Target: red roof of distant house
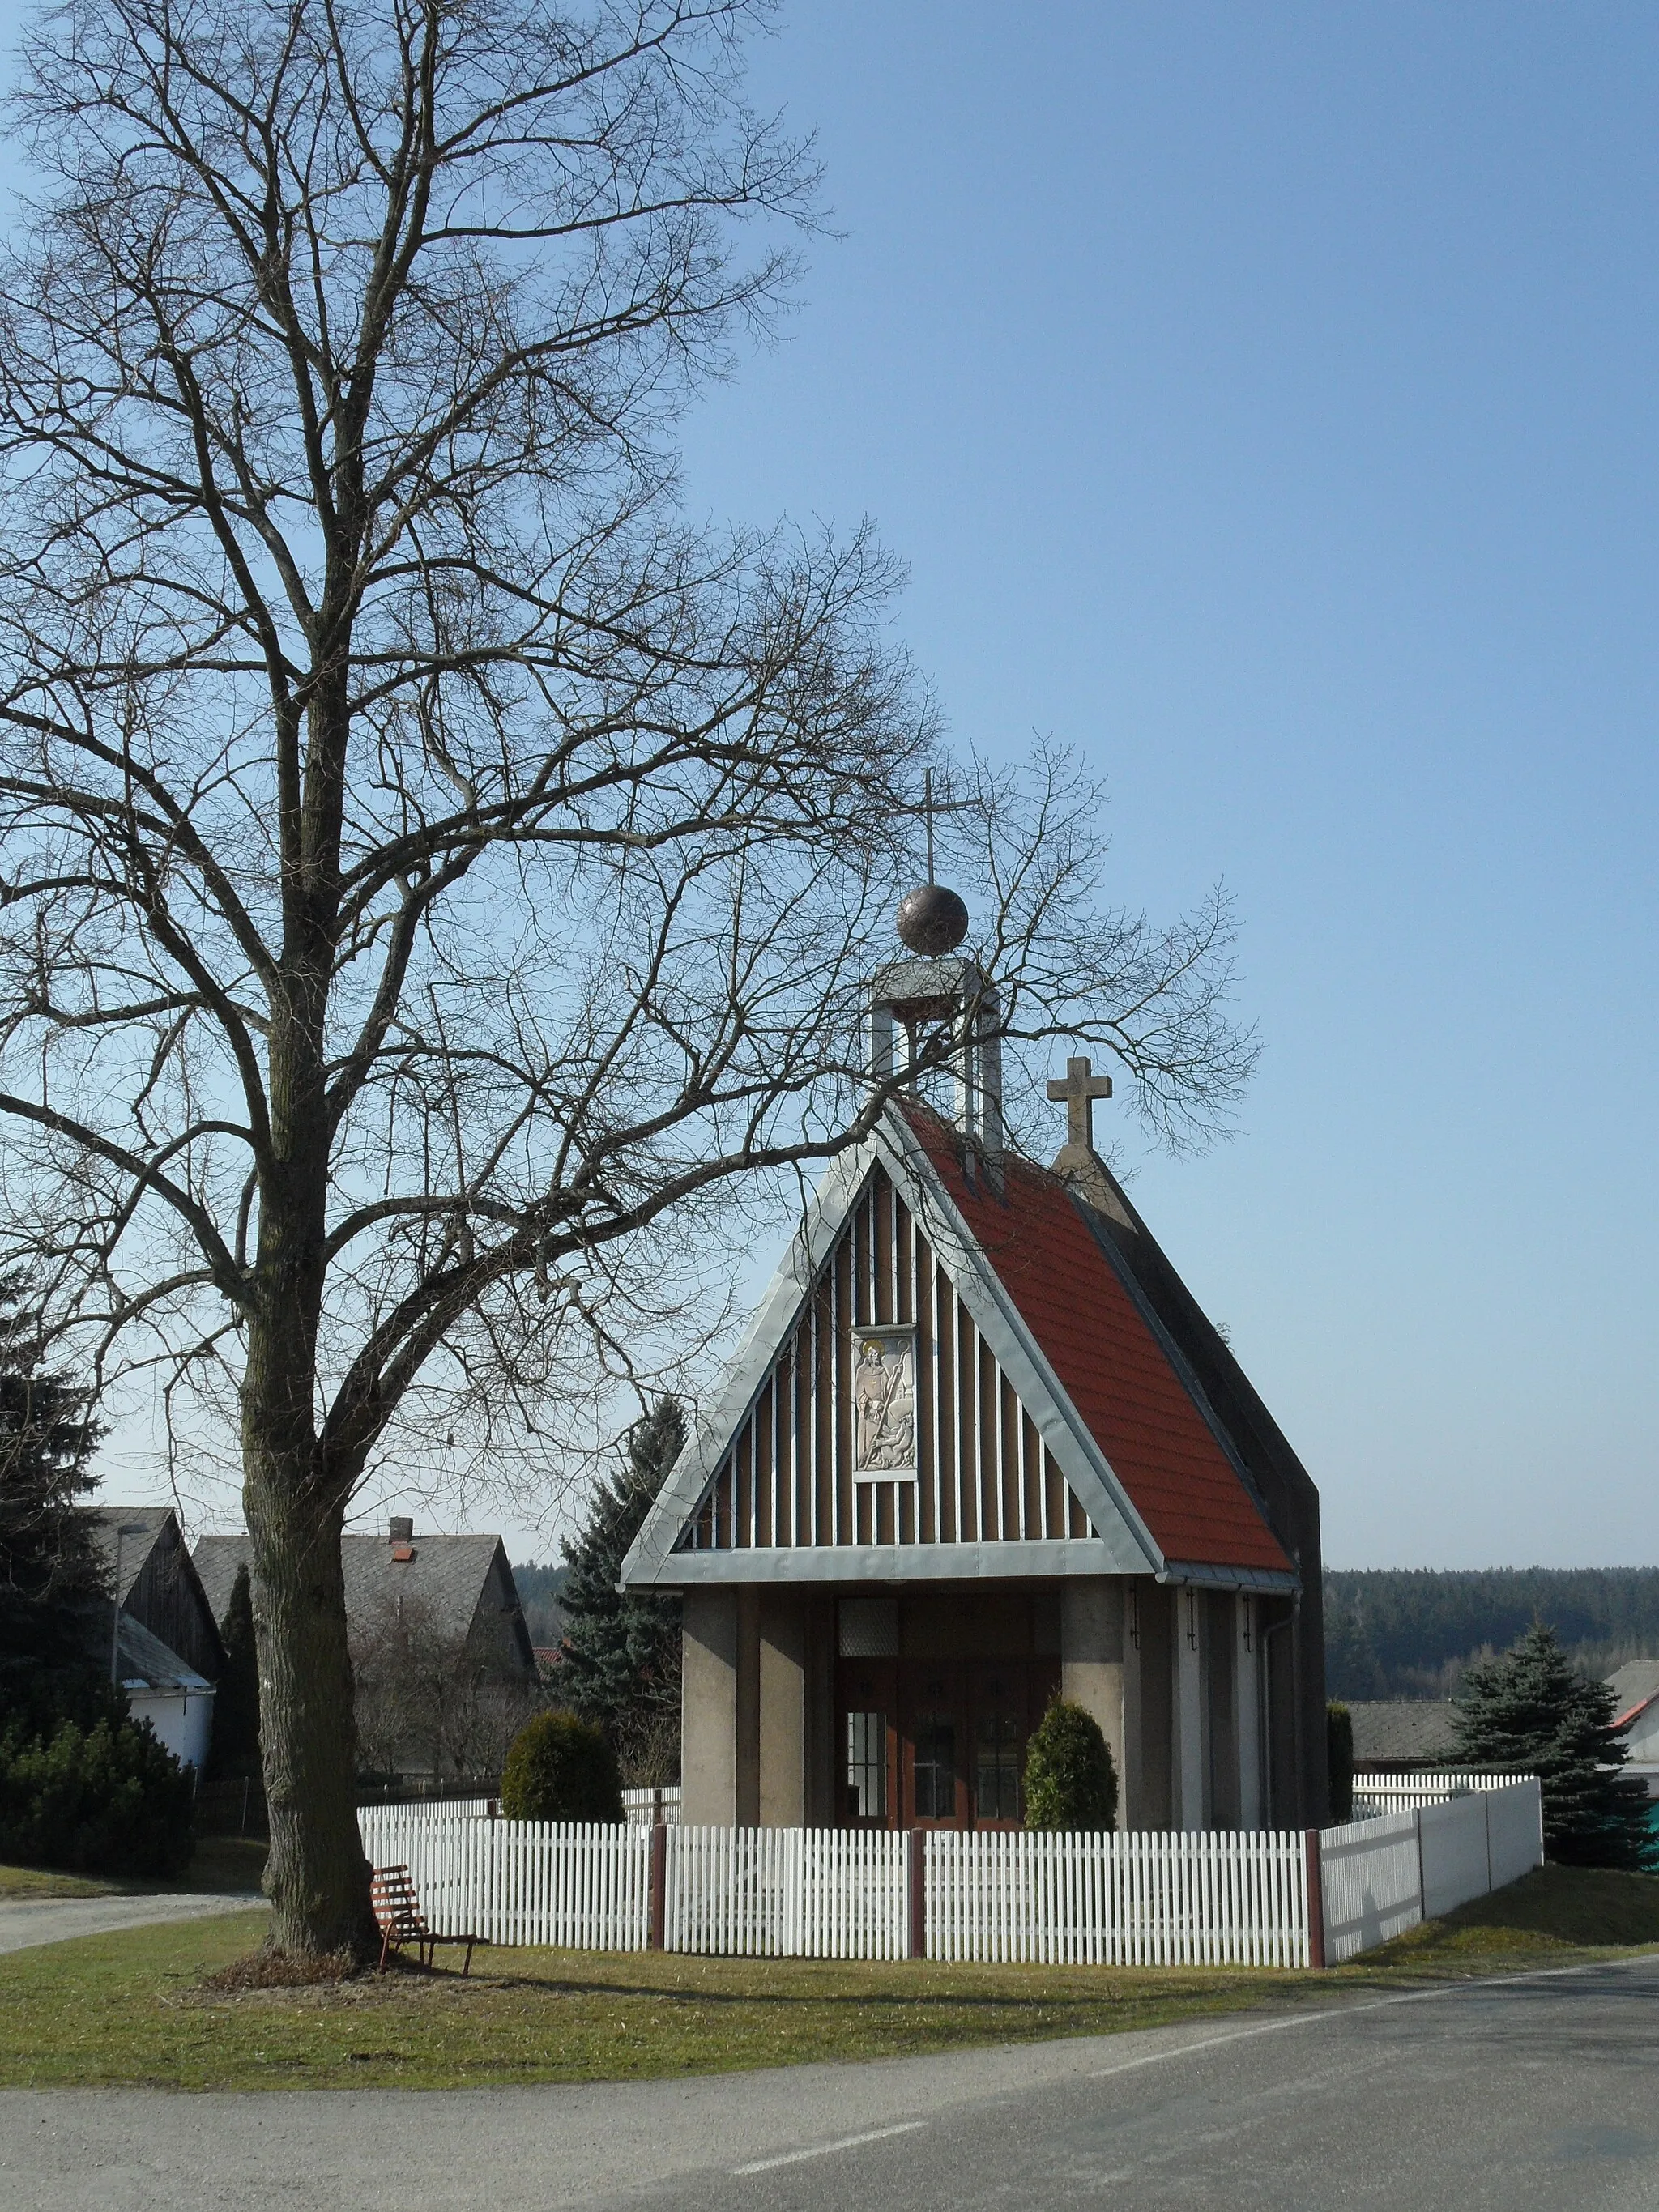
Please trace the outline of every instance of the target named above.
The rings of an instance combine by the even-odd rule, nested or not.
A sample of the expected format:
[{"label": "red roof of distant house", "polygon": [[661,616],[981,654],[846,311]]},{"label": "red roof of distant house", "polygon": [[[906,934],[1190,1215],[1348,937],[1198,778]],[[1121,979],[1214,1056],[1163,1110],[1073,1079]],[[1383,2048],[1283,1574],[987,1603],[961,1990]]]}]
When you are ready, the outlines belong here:
[{"label": "red roof of distant house", "polygon": [[1291,1565],[1165,1348],[1109,1262],[1066,1186],[1052,1174],[1012,1158],[1006,1162],[1003,1196],[964,1173],[958,1136],[933,1115],[907,1105],[907,1119],[951,1197],[1003,1284],[1073,1405],[1102,1449],[1166,1559],[1178,1562],[1284,1571]]}]

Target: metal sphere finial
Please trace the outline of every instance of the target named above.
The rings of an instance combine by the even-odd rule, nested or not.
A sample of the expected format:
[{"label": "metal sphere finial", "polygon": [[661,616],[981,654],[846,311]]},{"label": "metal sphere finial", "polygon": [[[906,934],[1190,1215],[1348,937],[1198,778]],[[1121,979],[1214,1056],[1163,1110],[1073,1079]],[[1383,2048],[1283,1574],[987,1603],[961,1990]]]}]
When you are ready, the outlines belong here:
[{"label": "metal sphere finial", "polygon": [[965,904],[955,891],[931,881],[908,892],[900,902],[896,917],[897,933],[908,948],[924,957],[939,957],[956,949],[969,931],[969,915]]}]

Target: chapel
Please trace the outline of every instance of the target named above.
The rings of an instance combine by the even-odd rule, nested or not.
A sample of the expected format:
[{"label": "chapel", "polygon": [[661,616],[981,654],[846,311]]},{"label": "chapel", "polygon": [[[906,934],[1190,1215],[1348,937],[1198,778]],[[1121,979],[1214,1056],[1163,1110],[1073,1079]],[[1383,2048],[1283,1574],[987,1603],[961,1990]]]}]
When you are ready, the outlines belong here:
[{"label": "chapel", "polygon": [[1048,1170],[1017,1157],[1004,1140],[996,1001],[972,961],[951,955],[968,921],[956,896],[930,884],[900,908],[900,932],[920,955],[878,969],[870,994],[869,1063],[877,1081],[918,1061],[918,1037],[949,1024],[951,1093],[943,1103],[901,1081],[870,1139],[831,1166],[720,1389],[700,1418],[623,1568],[623,1587],[682,1595],[684,1620],[683,1816],[688,1824],[985,1829],[1021,1825],[1024,1744],[1055,1693],[1084,1704],[1104,1731],[1120,1777],[1119,1826],[1130,1830],[1302,1828],[1328,1816],[1318,1492],[1284,1435],[1093,1146],[1092,1109],[1112,1085],[1079,1058],[1047,1087],[1067,1111],[1066,1140]]}]

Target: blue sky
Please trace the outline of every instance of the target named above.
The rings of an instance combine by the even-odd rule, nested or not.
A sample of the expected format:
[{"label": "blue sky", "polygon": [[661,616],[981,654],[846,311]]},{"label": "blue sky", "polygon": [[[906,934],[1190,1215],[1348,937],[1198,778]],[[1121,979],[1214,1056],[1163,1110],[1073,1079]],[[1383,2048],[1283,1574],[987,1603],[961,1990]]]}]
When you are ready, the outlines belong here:
[{"label": "blue sky", "polygon": [[[1237,1351],[1322,1489],[1328,1559],[1338,1565],[1648,1563],[1655,1560],[1656,1133],[1656,450],[1659,13],[1635,5],[1044,5],[821,1],[792,7],[755,57],[757,91],[818,131],[841,239],[819,242],[787,338],[702,405],[687,431],[688,501],[714,517],[872,519],[911,568],[900,624],[959,737],[1012,752],[1041,731],[1075,744],[1110,781],[1113,895],[1165,913],[1225,878],[1243,921],[1243,1002],[1267,1047],[1236,1140],[1199,1161],[1141,1160],[1136,1200]],[[509,1529],[515,1557],[547,1548]]]},{"label": "blue sky", "polygon": [[901,624],[961,737],[1018,750],[1038,730],[1076,744],[1110,781],[1114,891],[1162,912],[1224,876],[1240,902],[1245,998],[1267,1048],[1237,1139],[1198,1163],[1144,1160],[1136,1199],[1237,1349],[1322,1488],[1328,1559],[1341,1565],[1652,1562],[1655,1558],[1656,1122],[1656,459],[1659,15],[1634,5],[1309,7],[888,5],[798,6],[757,58],[757,87],[818,130],[842,241],[819,246],[789,338],[701,410],[689,437],[689,495],[711,514],[871,516],[912,568]]}]

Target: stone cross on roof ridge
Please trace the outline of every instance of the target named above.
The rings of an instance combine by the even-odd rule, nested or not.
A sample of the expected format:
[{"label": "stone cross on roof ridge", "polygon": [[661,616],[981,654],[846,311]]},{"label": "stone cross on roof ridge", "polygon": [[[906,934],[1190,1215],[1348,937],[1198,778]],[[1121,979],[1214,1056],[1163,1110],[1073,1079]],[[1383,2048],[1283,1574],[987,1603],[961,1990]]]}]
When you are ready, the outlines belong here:
[{"label": "stone cross on roof ridge", "polygon": [[1046,1086],[1048,1100],[1066,1103],[1067,1109],[1067,1146],[1092,1150],[1092,1109],[1095,1100],[1110,1098],[1114,1088],[1109,1076],[1094,1076],[1091,1057],[1068,1057],[1065,1079],[1049,1079]]}]

